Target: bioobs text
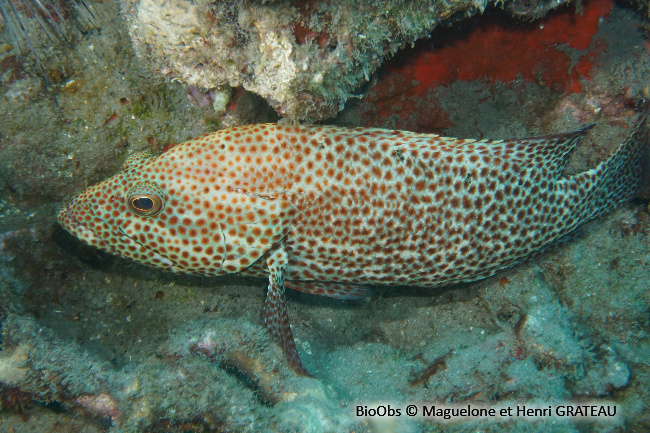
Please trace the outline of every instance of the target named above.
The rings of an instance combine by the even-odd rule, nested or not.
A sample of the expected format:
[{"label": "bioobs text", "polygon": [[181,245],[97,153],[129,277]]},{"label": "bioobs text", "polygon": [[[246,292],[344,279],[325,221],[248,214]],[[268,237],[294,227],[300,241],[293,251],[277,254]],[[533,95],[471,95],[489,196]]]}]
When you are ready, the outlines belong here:
[{"label": "bioobs text", "polygon": [[401,416],[401,409],[397,408],[398,409],[393,408],[389,405],[379,405],[375,407],[361,406],[363,405],[356,405],[356,416],[361,417],[389,416],[390,417]]}]

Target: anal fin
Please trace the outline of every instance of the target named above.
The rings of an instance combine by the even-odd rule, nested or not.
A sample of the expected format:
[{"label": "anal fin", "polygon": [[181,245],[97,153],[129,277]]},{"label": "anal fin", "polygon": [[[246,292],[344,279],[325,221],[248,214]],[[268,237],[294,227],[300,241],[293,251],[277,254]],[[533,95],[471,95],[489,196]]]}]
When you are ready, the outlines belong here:
[{"label": "anal fin", "polygon": [[307,293],[334,298],[342,300],[348,300],[361,299],[370,296],[370,291],[365,286],[340,283],[309,281],[285,281],[285,287]]}]

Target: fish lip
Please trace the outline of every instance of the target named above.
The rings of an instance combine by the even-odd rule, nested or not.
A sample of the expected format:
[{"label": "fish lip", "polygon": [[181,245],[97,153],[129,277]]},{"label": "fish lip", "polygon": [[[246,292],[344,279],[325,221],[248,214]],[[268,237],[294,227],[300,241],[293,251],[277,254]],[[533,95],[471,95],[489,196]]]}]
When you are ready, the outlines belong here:
[{"label": "fish lip", "polygon": [[81,228],[92,231],[72,214],[70,211],[70,204],[67,204],[65,207],[66,214],[69,221],[73,223],[75,229]]},{"label": "fish lip", "polygon": [[67,203],[60,209],[59,214],[57,219],[61,226],[72,234],[78,237],[78,234],[83,230],[92,231],[87,227],[80,221],[71,213],[71,208],[74,203],[75,205],[76,197],[73,200]]},{"label": "fish lip", "polygon": [[91,208],[85,203],[84,196],[81,192],[60,209],[57,219],[63,228],[75,237],[87,244],[105,251],[111,251],[109,246],[104,240],[97,236],[97,233],[89,227],[81,220],[77,219],[73,210],[81,207],[95,215]]}]

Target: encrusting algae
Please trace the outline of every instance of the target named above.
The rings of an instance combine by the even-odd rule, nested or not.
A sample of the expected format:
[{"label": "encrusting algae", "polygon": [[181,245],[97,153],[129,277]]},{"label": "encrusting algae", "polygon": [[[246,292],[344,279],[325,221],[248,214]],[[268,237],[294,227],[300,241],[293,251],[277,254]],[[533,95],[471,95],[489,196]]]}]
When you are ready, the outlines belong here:
[{"label": "encrusting algae", "polygon": [[285,306],[284,287],[345,300],[364,296],[364,284],[410,285],[436,287],[486,278],[543,250],[585,222],[610,211],[634,197],[642,185],[642,171],[648,155],[647,103],[630,137],[596,168],[570,176],[562,175],[569,153],[591,127],[571,133],[518,140],[462,140],[435,135],[366,128],[292,127],[273,124],[253,125],[226,129],[183,143],[160,155],[140,152],[128,158],[121,172],[75,196],[59,213],[59,221],[68,231],[89,244],[140,263],[182,273],[212,276],[236,272],[270,279],[264,311],[266,327],[281,344],[295,371],[308,375],[297,354]]}]

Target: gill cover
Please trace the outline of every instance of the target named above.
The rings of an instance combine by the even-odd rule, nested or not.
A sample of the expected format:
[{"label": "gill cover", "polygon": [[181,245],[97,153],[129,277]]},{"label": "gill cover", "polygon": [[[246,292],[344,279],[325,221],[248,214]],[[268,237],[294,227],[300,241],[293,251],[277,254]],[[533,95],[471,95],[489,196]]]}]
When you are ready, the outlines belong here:
[{"label": "gill cover", "polygon": [[220,204],[216,206],[220,215],[226,218],[220,218],[220,224],[223,231],[226,253],[222,268],[228,272],[238,272],[248,267],[279,242],[289,233],[296,210],[290,203],[279,198],[273,198],[252,194],[246,194],[239,191],[231,191],[227,195],[231,204]]}]

